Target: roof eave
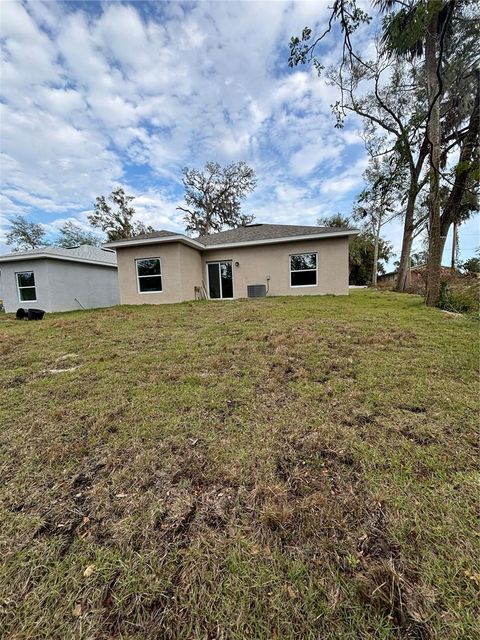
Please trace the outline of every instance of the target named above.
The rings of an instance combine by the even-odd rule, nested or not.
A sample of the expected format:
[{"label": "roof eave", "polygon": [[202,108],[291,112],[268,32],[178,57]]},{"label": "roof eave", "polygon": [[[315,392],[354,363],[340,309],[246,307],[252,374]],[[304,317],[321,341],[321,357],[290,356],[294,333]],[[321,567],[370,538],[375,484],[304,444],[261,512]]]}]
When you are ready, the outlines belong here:
[{"label": "roof eave", "polygon": [[173,235],[171,236],[165,236],[137,239],[133,238],[129,240],[118,241],[114,241],[103,244],[102,247],[110,249],[120,249],[124,247],[139,246],[143,245],[164,243],[173,242],[181,242],[201,250],[205,249],[205,245],[185,236],[179,235]]},{"label": "roof eave", "polygon": [[41,259],[49,259],[80,263],[117,268],[117,264],[115,263],[95,260],[90,260],[82,258],[76,257],[60,256],[55,254],[43,253],[31,255],[22,255],[0,256],[0,264],[3,263],[25,261]]},{"label": "roof eave", "polygon": [[196,240],[181,235],[173,236],[167,236],[137,239],[105,243],[102,246],[106,248],[119,249],[126,247],[138,246],[174,242],[181,242],[188,245],[203,251],[208,251],[218,249],[224,249],[245,246],[255,246],[307,240],[323,239],[337,237],[354,236],[359,234],[359,229],[347,229],[328,233],[309,234],[298,236],[279,237],[266,239],[224,243],[206,245]]}]

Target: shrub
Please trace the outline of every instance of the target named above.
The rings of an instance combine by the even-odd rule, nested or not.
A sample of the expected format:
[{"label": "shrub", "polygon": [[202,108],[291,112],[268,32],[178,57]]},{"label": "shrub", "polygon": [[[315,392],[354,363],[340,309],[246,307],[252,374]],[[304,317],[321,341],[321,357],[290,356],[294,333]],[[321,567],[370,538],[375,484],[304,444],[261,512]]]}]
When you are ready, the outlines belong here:
[{"label": "shrub", "polygon": [[473,280],[469,278],[467,281],[456,280],[442,283],[442,289],[439,307],[445,310],[454,312],[467,314],[480,319],[480,301],[479,290],[480,288],[478,279]]}]

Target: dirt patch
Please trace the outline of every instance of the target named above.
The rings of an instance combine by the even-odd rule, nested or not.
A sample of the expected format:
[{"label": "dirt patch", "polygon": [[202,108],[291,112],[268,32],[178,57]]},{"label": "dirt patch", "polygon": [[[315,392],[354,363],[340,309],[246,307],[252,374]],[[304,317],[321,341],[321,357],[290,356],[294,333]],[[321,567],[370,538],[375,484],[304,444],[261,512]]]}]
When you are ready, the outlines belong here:
[{"label": "dirt patch", "polygon": [[[404,563],[400,545],[390,537],[387,509],[382,503],[374,501],[366,489],[358,462],[352,452],[323,447],[317,434],[311,434],[297,440],[290,439],[288,452],[279,452],[274,470],[280,485],[269,487],[263,494],[262,523],[279,539],[283,539],[286,545],[300,544],[303,549],[312,548],[313,558],[322,563],[335,556],[340,570],[352,576],[361,598],[377,611],[392,620],[402,638],[426,640],[431,636],[426,612],[431,604],[418,582],[416,573]],[[319,535],[323,546],[311,546]]]},{"label": "dirt patch", "polygon": [[418,337],[416,333],[412,331],[399,329],[394,327],[394,328],[362,337],[362,341],[364,345],[370,345],[382,348],[394,346],[403,348],[412,346],[416,344]]},{"label": "dirt patch", "polygon": [[432,604],[432,595],[427,595],[418,582],[417,574],[403,562],[400,545],[392,540],[388,532],[388,521],[385,508],[381,503],[377,503],[367,519],[367,532],[358,540],[357,551],[358,564],[356,564],[355,577],[359,593],[369,605],[393,620],[398,629],[400,637],[415,640],[427,640],[432,637],[428,622],[427,610]]},{"label": "dirt patch", "polygon": [[174,543],[180,548],[188,545],[192,537],[200,535],[202,530],[211,529],[219,531],[223,530],[232,518],[238,491],[237,487],[216,485],[208,487],[198,487],[192,490],[182,489],[178,486],[170,488],[167,493],[161,512],[157,515],[153,524],[155,530],[159,535],[164,543]]},{"label": "dirt patch", "polygon": [[426,413],[427,411],[426,407],[415,405],[405,404],[401,404],[397,405],[399,409],[409,412],[413,413],[418,414]]},{"label": "dirt patch", "polygon": [[437,439],[430,435],[425,433],[423,433],[413,427],[409,426],[406,426],[400,429],[400,433],[407,439],[419,445],[423,446],[427,446],[436,443]]},{"label": "dirt patch", "polygon": [[74,475],[57,484],[54,490],[55,498],[48,501],[48,505],[44,505],[38,500],[27,505],[23,510],[38,515],[43,522],[32,534],[33,539],[60,537],[64,542],[60,552],[60,557],[65,555],[77,536],[85,537],[90,534],[96,520],[90,513],[90,493],[93,487],[108,470],[106,470],[106,463],[102,461],[86,461],[82,468]]},{"label": "dirt patch", "polygon": [[4,382],[3,383],[5,389],[19,387],[25,384],[34,378],[31,375],[30,377],[25,375],[18,375],[11,379]]},{"label": "dirt patch", "polygon": [[[276,445],[275,480],[268,485],[260,484],[256,486],[256,502],[266,536],[272,544],[280,545],[286,549],[293,545],[302,547],[318,559],[320,554],[329,555],[337,545],[345,545],[345,554],[349,547],[348,536],[353,521],[360,517],[365,507],[365,493],[359,467],[353,455],[349,451],[326,448],[323,440],[318,434],[313,433],[298,437],[293,436]],[[322,539],[321,552],[317,544]]]},{"label": "dirt patch", "polygon": [[5,356],[11,353],[13,353],[19,348],[23,341],[23,338],[17,337],[12,336],[7,334],[0,334],[0,356]]}]

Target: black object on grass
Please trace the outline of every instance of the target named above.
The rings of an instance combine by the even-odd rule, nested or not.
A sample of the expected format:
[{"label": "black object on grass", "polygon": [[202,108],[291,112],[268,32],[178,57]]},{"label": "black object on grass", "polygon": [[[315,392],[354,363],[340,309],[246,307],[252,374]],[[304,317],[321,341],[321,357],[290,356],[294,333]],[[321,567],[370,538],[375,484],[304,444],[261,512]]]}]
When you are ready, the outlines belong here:
[{"label": "black object on grass", "polygon": [[36,309],[30,309],[18,308],[16,314],[16,320],[40,320],[44,318],[45,312],[44,310]]},{"label": "black object on grass", "polygon": [[45,310],[35,309],[28,309],[27,316],[28,314],[28,320],[42,320],[45,314]]}]

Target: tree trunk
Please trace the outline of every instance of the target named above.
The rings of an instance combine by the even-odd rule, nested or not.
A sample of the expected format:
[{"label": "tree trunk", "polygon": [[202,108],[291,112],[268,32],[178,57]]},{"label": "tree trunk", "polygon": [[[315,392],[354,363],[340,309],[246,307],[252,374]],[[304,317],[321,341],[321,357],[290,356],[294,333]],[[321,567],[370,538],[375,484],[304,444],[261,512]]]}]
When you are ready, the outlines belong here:
[{"label": "tree trunk", "polygon": [[401,256],[396,281],[396,291],[401,292],[405,292],[409,290],[411,285],[411,251],[414,233],[417,226],[414,221],[415,207],[416,199],[421,188],[419,181],[425,160],[428,154],[428,143],[426,135],[421,145],[416,163],[410,163],[410,182],[405,217]]},{"label": "tree trunk", "polygon": [[377,287],[378,263],[379,241],[380,236],[381,224],[381,213],[378,216],[378,221],[375,229],[374,246],[373,266],[372,279],[372,285]]},{"label": "tree trunk", "polygon": [[456,264],[456,259],[458,240],[458,226],[456,222],[454,222],[453,225],[452,251],[451,254],[451,270],[455,272]]},{"label": "tree trunk", "polygon": [[400,292],[404,292],[408,291],[411,285],[411,251],[413,239],[414,227],[414,210],[417,193],[415,188],[411,187],[409,191],[405,216],[404,229],[401,254],[397,275],[396,284],[396,291]]},{"label": "tree trunk", "polygon": [[434,14],[431,20],[426,33],[425,50],[425,57],[430,109],[430,116],[428,124],[428,135],[430,146],[430,182],[429,205],[429,235],[426,294],[425,302],[429,306],[434,306],[438,304],[440,296],[440,280],[442,251],[440,209],[439,176],[440,150],[440,105],[439,84],[437,74],[438,24],[438,14]]},{"label": "tree trunk", "polygon": [[461,206],[467,184],[468,178],[472,169],[472,164],[475,158],[474,153],[477,146],[480,129],[480,73],[477,69],[477,86],[474,106],[470,117],[467,135],[463,141],[455,173],[455,179],[443,211],[441,217],[441,231],[442,253],[449,230]]}]

